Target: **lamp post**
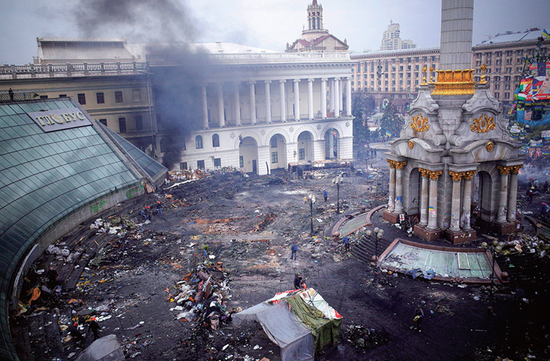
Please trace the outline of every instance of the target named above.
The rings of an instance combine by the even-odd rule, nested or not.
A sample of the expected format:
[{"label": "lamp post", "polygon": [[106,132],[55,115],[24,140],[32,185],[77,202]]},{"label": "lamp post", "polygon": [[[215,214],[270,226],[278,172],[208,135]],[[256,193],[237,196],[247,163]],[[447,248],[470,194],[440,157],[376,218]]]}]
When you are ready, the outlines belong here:
[{"label": "lamp post", "polygon": [[492,258],[492,265],[491,280],[491,284],[494,285],[495,271],[495,269],[496,255],[502,251],[502,247],[497,240],[494,240],[490,245],[485,242],[481,243],[481,247],[487,250],[490,250]]},{"label": "lamp post", "polygon": [[375,252],[375,256],[378,257],[378,241],[382,239],[384,232],[384,230],[380,229],[379,230],[376,236]]},{"label": "lamp post", "polygon": [[308,198],[304,198],[304,201],[309,201],[310,209],[310,236],[312,236],[314,232],[313,225],[313,204],[315,203],[316,199],[315,200],[315,195],[311,194],[310,194],[306,197]]},{"label": "lamp post", "polygon": [[337,214],[340,214],[339,197],[339,191],[340,185],[343,181],[342,177],[340,175],[336,177],[332,180],[333,183],[337,185]]}]

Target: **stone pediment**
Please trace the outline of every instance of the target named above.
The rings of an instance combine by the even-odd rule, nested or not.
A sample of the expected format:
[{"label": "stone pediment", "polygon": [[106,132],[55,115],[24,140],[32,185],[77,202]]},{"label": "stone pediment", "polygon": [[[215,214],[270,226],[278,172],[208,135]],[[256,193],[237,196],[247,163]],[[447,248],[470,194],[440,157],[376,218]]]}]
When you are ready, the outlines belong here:
[{"label": "stone pediment", "polygon": [[453,158],[453,163],[461,164],[468,163],[481,163],[501,160],[512,159],[519,157],[518,151],[520,147],[520,145],[514,142],[506,141],[495,139],[482,139],[471,142],[462,148],[454,148],[449,151],[450,154]]},{"label": "stone pediment", "polygon": [[440,162],[441,157],[444,152],[444,149],[434,145],[431,141],[427,141],[423,139],[417,138],[405,139],[401,138],[390,143],[391,147],[391,153],[397,155],[413,159],[429,162],[436,163]]}]

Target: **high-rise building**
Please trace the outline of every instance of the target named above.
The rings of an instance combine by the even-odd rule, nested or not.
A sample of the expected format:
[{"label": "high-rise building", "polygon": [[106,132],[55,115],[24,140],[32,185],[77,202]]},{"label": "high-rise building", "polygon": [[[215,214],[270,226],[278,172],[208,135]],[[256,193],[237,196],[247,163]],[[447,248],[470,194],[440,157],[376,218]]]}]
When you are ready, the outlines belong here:
[{"label": "high-rise building", "polygon": [[416,45],[410,40],[402,40],[400,36],[400,24],[391,22],[386,31],[384,31],[380,49],[381,51],[390,50],[395,50],[416,48]]}]

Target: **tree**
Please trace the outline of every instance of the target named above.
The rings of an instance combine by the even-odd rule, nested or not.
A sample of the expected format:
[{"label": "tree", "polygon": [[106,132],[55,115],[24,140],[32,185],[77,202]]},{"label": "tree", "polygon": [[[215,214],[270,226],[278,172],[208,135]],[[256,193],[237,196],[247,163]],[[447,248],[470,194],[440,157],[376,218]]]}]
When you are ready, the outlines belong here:
[{"label": "tree", "polygon": [[364,91],[352,93],[352,115],[354,116],[353,125],[354,142],[357,144],[364,144],[368,142],[370,134],[367,122],[367,118],[374,112],[374,104],[375,106],[374,98],[368,93]]},{"label": "tree", "polygon": [[384,110],[384,113],[381,119],[381,123],[380,125],[382,136],[386,135],[387,133],[391,133],[391,137],[398,137],[402,128],[404,124],[404,119],[399,115],[395,106],[390,102]]}]

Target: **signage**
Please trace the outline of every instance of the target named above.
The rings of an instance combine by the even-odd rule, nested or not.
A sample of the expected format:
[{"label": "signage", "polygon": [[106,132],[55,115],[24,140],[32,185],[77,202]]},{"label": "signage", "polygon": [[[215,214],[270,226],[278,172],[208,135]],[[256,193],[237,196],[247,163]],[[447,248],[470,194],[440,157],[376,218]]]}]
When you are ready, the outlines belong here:
[{"label": "signage", "polygon": [[60,109],[27,113],[33,120],[45,132],[49,132],[84,126],[92,125],[91,121],[89,120],[79,108],[68,108],[64,109]]}]

